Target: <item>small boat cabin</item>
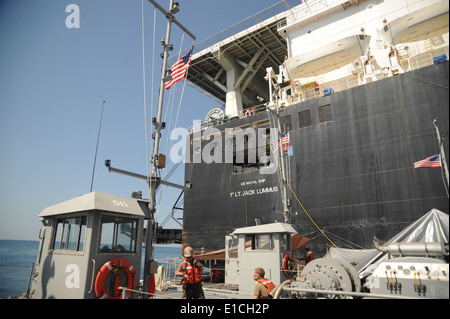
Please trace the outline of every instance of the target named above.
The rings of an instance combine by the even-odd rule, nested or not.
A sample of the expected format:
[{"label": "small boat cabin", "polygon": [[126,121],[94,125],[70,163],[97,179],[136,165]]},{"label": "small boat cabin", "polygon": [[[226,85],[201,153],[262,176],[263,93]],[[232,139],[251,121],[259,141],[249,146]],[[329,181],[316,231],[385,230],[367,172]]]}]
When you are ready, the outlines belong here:
[{"label": "small boat cabin", "polygon": [[[43,225],[39,234],[40,242],[31,289],[30,298],[37,299],[60,298],[83,299],[108,298],[122,298],[124,295],[118,287],[126,287],[130,289],[138,289],[139,279],[142,274],[141,268],[144,231],[144,221],[151,217],[148,202],[138,199],[128,198],[97,192],[92,192],[46,208],[39,215]],[[137,298],[137,293],[127,292],[127,297]]]},{"label": "small boat cabin", "polygon": [[239,293],[245,295],[252,295],[255,284],[253,277],[254,269],[261,266],[265,271],[265,277],[270,279],[276,286],[288,279],[283,271],[283,258],[287,253],[292,254],[291,241],[291,234],[298,234],[291,225],[283,223],[273,223],[241,228],[236,229],[232,234],[226,237],[226,254],[225,267],[226,271],[225,284],[239,284]]}]

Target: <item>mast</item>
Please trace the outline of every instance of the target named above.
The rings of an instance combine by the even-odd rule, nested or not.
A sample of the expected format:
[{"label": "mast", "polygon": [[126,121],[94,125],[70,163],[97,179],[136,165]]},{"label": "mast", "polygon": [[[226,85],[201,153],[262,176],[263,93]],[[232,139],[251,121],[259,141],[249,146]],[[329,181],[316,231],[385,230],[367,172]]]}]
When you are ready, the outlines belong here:
[{"label": "mast", "polygon": [[443,138],[441,138],[437,124],[437,119],[433,119],[433,125],[435,129],[436,133],[436,136],[438,140],[439,145],[439,149],[440,161],[443,168],[443,170],[445,177],[444,184],[447,191],[447,195],[448,195],[449,183],[449,172],[445,155],[445,153],[443,145]]},{"label": "mast", "polygon": [[[165,123],[161,122],[163,109],[165,83],[171,80],[170,70],[167,70],[167,63],[169,52],[173,49],[173,45],[170,44],[171,29],[172,23],[175,23],[195,41],[195,36],[175,19],[174,14],[179,12],[179,3],[172,0],[170,0],[169,9],[167,12],[154,0],[149,0],[154,6],[166,16],[167,20],[166,38],[161,40],[161,44],[163,47],[163,60],[162,64],[157,117],[151,121],[154,126],[154,140],[153,151],[151,159],[152,169],[149,180],[147,179],[150,188],[149,209],[153,217],[156,209],[156,192],[161,182],[161,179],[158,173],[158,168],[161,167],[159,151],[161,134],[161,130],[165,128]],[[149,292],[149,280],[151,276],[150,267],[153,256],[152,242],[153,238],[154,223],[154,219],[150,218],[147,223],[146,242],[146,248],[144,264],[144,283],[143,287],[145,292]]]},{"label": "mast", "polygon": [[150,208],[153,213],[155,210],[156,204],[155,195],[161,181],[158,173],[159,163],[159,151],[161,134],[161,130],[165,128],[165,123],[161,122],[163,107],[165,87],[165,83],[171,80],[171,71],[167,69],[167,62],[169,54],[169,51],[173,50],[173,45],[170,44],[171,29],[172,23],[175,23],[194,40],[197,38],[179,22],[175,19],[174,14],[179,12],[179,3],[172,0],[170,0],[169,11],[165,11],[155,0],[148,0],[167,17],[167,24],[166,37],[160,41],[164,51],[162,53],[163,57],[159,95],[157,114],[156,118],[152,119],[152,123],[154,126],[154,141],[152,157],[151,156],[152,171],[150,175],[149,185],[150,189]]},{"label": "mast", "polygon": [[[275,76],[272,68],[270,67],[266,69],[267,73],[266,79],[269,81],[269,85],[270,99],[273,103],[273,95],[275,95],[275,102],[276,112],[274,112],[268,107],[267,109],[276,115],[277,119],[278,142],[280,146],[278,149],[280,154],[279,157],[281,164],[281,180],[283,211],[284,223],[289,223],[290,221],[289,210],[288,205],[287,192],[285,170],[285,165],[283,155],[282,134],[281,130],[280,113],[279,99],[278,97],[280,86],[278,83],[274,83]],[[275,90],[274,94],[272,94],[272,86]]]},{"label": "mast", "polygon": [[281,132],[280,111],[278,94],[279,88],[277,85],[275,95],[276,105],[277,123],[279,135],[278,133],[278,142],[280,146],[279,148],[280,156],[281,167],[282,173],[281,171],[282,183],[282,195],[283,209],[284,223],[288,223],[289,221],[289,211],[287,203],[287,199],[286,178],[287,178],[285,175],[286,173],[283,152],[283,145],[282,141],[283,137],[283,132]]},{"label": "mast", "polygon": [[170,79],[170,72],[166,72],[167,66],[167,61],[169,54],[170,46],[171,24],[172,26],[174,8],[173,4],[173,0],[170,0],[169,12],[165,12],[154,0],[148,0],[151,2],[161,11],[166,14],[167,20],[166,38],[161,40],[161,44],[163,47],[163,58],[160,83],[158,107],[156,119],[152,119],[152,123],[154,126],[154,141],[152,157],[151,158],[152,170],[149,183],[150,191],[150,209],[154,213],[156,204],[155,195],[156,191],[159,186],[158,166],[159,148],[160,144],[161,130],[165,128],[165,124],[161,123],[165,88],[165,82]]},{"label": "mast", "polygon": [[146,176],[120,169],[112,167],[109,159],[105,160],[105,165],[110,172],[114,172],[138,178],[147,180],[148,186],[150,191],[149,198],[149,214],[145,218],[147,222],[145,245],[146,244],[144,264],[144,277],[143,292],[149,292],[149,280],[152,275],[151,271],[151,267],[153,260],[153,250],[152,243],[154,235],[155,225],[154,215],[156,208],[156,193],[160,184],[187,190],[190,187],[176,184],[161,180],[157,169],[165,167],[165,156],[159,153],[160,140],[161,136],[161,130],[165,128],[165,123],[161,121],[163,109],[165,83],[171,80],[171,71],[167,69],[167,63],[169,51],[173,50],[173,46],[170,42],[171,28],[173,22],[178,26],[194,40],[197,38],[179,22],[175,19],[174,14],[180,11],[178,2],[170,1],[169,10],[165,11],[155,0],[148,0],[167,17],[167,25],[166,36],[161,42],[163,49],[162,57],[163,57],[157,116],[151,120],[155,128],[153,136],[154,140],[153,150],[151,159],[152,169],[150,176]]}]

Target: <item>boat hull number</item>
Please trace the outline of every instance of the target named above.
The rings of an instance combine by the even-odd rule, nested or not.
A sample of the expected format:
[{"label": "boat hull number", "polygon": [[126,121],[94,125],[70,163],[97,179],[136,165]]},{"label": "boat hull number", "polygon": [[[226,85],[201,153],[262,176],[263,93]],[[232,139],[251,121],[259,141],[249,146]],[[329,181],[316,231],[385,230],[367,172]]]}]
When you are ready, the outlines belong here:
[{"label": "boat hull number", "polygon": [[128,207],[128,206],[127,202],[119,200],[112,200],[112,201],[115,206],[122,207]]}]

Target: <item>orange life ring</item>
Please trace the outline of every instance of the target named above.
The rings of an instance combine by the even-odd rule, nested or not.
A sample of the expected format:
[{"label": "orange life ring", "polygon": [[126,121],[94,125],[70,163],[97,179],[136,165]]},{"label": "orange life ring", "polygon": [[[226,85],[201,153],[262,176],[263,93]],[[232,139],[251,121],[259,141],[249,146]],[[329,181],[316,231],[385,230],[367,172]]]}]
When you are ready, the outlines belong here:
[{"label": "orange life ring", "polygon": [[[120,287],[121,283],[121,273],[125,272],[127,275],[127,289],[134,289],[136,282],[136,272],[132,264],[127,260],[123,258],[114,258],[103,265],[99,271],[96,278],[95,283],[95,291],[97,298],[121,299],[122,295],[121,292],[118,288]],[[110,281],[114,283],[113,292],[107,291],[106,284],[107,277],[111,272],[113,276]],[[130,297],[132,293],[127,292],[129,297]]]},{"label": "orange life ring", "polygon": [[288,277],[294,277],[294,275],[293,271],[295,267],[296,266],[292,267],[294,263],[292,258],[289,253],[286,253],[283,258],[283,271],[287,278]]},{"label": "orange life ring", "polygon": [[251,109],[247,109],[245,113],[245,116],[248,117],[253,115],[253,110]]}]

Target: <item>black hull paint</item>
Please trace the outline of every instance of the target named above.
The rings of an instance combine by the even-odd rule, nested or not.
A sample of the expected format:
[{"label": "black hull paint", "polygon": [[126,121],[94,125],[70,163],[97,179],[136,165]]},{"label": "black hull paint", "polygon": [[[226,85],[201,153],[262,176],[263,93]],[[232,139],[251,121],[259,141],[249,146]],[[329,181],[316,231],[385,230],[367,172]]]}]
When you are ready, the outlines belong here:
[{"label": "black hull paint", "polygon": [[[385,241],[433,208],[449,213],[449,205],[440,168],[414,169],[413,163],[440,152],[432,122],[437,117],[441,135],[447,138],[444,142],[445,153],[448,159],[449,115],[449,63],[443,63],[354,88],[328,96],[311,100],[283,109],[283,116],[291,115],[290,141],[293,146],[293,156],[289,157],[290,183],[305,208],[316,223],[337,246],[344,247],[342,239],[366,248],[372,248],[373,235]],[[256,170],[233,174],[233,164],[201,164],[186,163],[185,178],[192,184],[192,188],[185,192],[184,209],[183,242],[192,245],[195,250],[209,251],[224,248],[224,236],[239,227],[255,225],[255,217],[263,224],[283,220],[280,183],[278,174],[262,175]],[[332,245],[311,221],[288,189],[288,195],[292,202],[290,221],[298,232],[314,239],[311,244],[318,257],[326,252],[326,245]],[[269,116],[265,111],[254,116],[217,126],[221,131],[226,128],[258,123]],[[318,107],[330,105],[332,120],[319,123]],[[311,126],[299,128],[299,111],[311,111]]]}]

